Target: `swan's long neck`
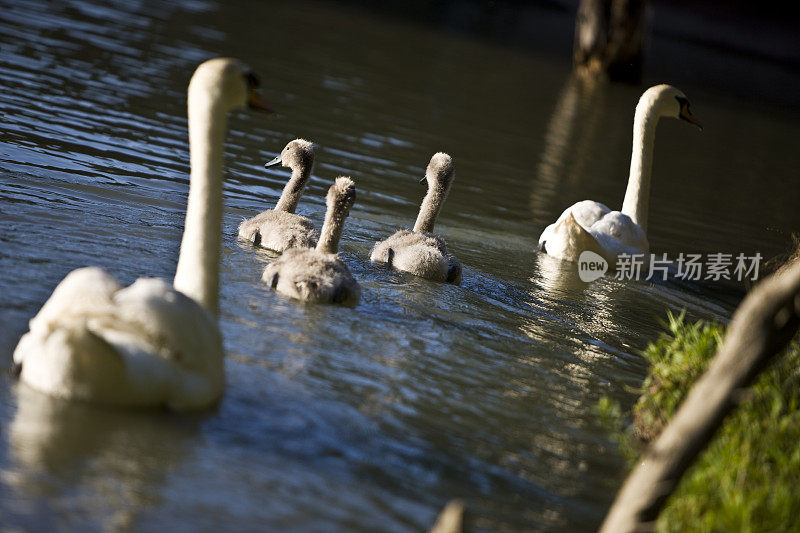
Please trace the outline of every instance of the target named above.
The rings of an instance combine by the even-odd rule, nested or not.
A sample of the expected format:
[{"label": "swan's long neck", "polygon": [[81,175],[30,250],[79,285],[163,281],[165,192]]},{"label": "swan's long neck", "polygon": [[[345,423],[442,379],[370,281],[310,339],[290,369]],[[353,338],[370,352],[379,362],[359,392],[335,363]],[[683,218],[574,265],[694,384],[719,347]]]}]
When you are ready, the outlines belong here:
[{"label": "swan's long neck", "polygon": [[621,212],[627,215],[646,232],[647,224],[654,142],[656,127],[659,118],[651,105],[637,105],[634,122],[632,152],[629,179]]},{"label": "swan's long neck", "polygon": [[319,239],[316,247],[316,251],[326,253],[338,253],[338,247],[347,213],[335,205],[328,208],[326,212],[326,216],[321,230]]},{"label": "swan's long neck", "polygon": [[294,213],[298,204],[311,173],[311,165],[302,165],[292,169],[292,174],[290,179],[287,183],[282,192],[281,196],[274,209],[276,211],[285,211],[290,213]]},{"label": "swan's long neck", "polygon": [[428,233],[433,232],[435,222],[438,215],[447,195],[447,187],[443,187],[438,183],[430,185],[427,193],[422,202],[418,216],[413,229],[416,232],[423,232]]},{"label": "swan's long neck", "polygon": [[226,128],[226,113],[208,97],[192,98],[199,96],[190,94],[189,101],[189,135],[191,175],[185,225],[174,283],[175,289],[194,299],[215,317],[218,313],[219,263],[222,214],[222,177],[224,140]]}]

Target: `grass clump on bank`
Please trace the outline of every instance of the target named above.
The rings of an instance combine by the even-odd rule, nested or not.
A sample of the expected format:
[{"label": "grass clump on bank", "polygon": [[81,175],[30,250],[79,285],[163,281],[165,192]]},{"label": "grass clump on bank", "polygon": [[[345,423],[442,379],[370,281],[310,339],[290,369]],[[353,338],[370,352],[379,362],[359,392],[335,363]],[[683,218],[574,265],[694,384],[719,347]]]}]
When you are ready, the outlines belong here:
[{"label": "grass clump on bank", "polygon": [[[657,531],[800,531],[800,493],[797,489],[800,476],[800,338],[796,338],[757,379],[753,387],[744,393],[737,408],[728,416],[709,445],[687,472],[660,515],[657,524]],[[669,315],[668,331],[642,353],[651,366],[633,413],[633,427],[618,435],[624,452],[634,458],[645,448],[642,444],[654,439],[670,419],[696,379],[704,372],[722,340],[724,327],[703,321],[688,325],[682,316]],[[621,417],[619,407],[605,399],[600,406],[601,415],[609,422],[616,420],[621,430]]]}]

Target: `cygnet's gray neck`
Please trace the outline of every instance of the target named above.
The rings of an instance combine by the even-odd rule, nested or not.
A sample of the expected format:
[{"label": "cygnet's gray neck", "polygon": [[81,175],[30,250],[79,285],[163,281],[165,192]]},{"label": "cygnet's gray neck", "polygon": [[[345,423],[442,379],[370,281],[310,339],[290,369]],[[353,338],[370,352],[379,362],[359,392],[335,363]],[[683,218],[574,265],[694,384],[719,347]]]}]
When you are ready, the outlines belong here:
[{"label": "cygnet's gray neck", "polygon": [[302,164],[292,169],[292,174],[290,179],[285,186],[280,198],[275,206],[274,210],[279,211],[284,211],[290,213],[294,213],[301,198],[306,184],[311,174],[311,165]]},{"label": "cygnet's gray neck", "polygon": [[[429,233],[434,231],[434,225],[448,192],[449,187],[443,186],[438,182],[434,182],[434,184],[430,185],[427,193],[422,202],[413,230],[417,232]],[[430,178],[427,182],[431,183]]]},{"label": "cygnet's gray neck", "polygon": [[322,227],[320,237],[316,249],[318,252],[335,254],[338,253],[339,242],[343,231],[344,222],[349,212],[340,205],[333,205],[326,211],[326,215],[324,223]]}]

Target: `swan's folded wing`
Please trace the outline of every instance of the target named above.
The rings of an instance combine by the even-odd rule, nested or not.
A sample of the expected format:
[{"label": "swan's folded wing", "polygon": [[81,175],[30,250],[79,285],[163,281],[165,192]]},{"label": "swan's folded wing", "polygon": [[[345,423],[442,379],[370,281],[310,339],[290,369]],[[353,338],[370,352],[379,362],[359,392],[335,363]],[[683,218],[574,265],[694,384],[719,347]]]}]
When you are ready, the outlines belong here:
[{"label": "swan's folded wing", "polygon": [[600,244],[604,251],[603,255],[610,265],[615,265],[619,256],[623,254],[632,255],[646,255],[649,251],[649,243],[643,230],[626,215],[618,211],[614,211],[609,213],[596,223],[588,230]]},{"label": "swan's folded wing", "polygon": [[130,332],[145,351],[172,361],[189,370],[217,370],[222,374],[222,340],[212,316],[196,302],[173,288],[168,282],[158,278],[140,278],[130,286],[120,290],[114,296],[115,312],[104,320],[93,321],[92,326],[99,331],[114,330],[121,332]]}]

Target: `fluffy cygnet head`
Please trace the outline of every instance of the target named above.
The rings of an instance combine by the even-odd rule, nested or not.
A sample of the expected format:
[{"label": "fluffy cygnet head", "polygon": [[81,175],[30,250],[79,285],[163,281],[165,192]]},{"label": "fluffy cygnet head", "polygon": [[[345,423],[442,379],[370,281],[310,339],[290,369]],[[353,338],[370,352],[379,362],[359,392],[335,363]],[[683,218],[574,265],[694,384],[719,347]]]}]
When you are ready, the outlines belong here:
[{"label": "fluffy cygnet head", "polygon": [[259,86],[259,78],[248,66],[239,60],[232,58],[216,58],[205,61],[197,68],[190,82],[188,100],[190,106],[200,101],[209,99],[227,111],[246,106],[273,114],[274,110],[262,102],[257,90]]},{"label": "fluffy cygnet head", "polygon": [[439,152],[433,155],[427,167],[425,177],[420,182],[428,181],[430,187],[447,188],[454,177],[454,166],[452,158],[447,153]]},{"label": "fluffy cygnet head", "polygon": [[693,116],[690,110],[690,102],[682,91],[670,85],[664,84],[651,87],[643,93],[637,106],[637,116],[641,112],[648,112],[654,114],[659,117],[664,116],[676,118],[686,121],[702,130],[701,124]]},{"label": "fluffy cygnet head", "polygon": [[433,155],[427,168],[425,177],[420,182],[428,181],[428,191],[423,201],[413,229],[418,232],[428,233],[433,231],[435,221],[448,193],[454,178],[454,164],[450,155],[440,152]]},{"label": "fluffy cygnet head", "polygon": [[313,163],[314,159],[314,144],[304,139],[295,139],[287,144],[277,157],[265,164],[265,168],[279,164],[285,167],[293,169],[309,169]]},{"label": "fluffy cygnet head", "polygon": [[326,200],[326,204],[329,211],[339,214],[344,218],[348,216],[349,212],[355,201],[356,197],[356,190],[354,181],[348,177],[341,176],[337,178],[334,183],[329,189]]}]

